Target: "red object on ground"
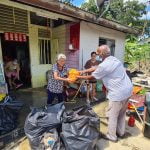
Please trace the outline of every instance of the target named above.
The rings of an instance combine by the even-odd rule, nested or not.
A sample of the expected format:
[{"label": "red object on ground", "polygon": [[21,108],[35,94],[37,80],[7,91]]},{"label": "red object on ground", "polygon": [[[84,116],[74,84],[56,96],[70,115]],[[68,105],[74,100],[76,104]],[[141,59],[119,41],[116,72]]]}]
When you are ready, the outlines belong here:
[{"label": "red object on ground", "polygon": [[131,115],[128,121],[128,125],[131,127],[134,127],[135,123],[135,119],[134,116]]}]

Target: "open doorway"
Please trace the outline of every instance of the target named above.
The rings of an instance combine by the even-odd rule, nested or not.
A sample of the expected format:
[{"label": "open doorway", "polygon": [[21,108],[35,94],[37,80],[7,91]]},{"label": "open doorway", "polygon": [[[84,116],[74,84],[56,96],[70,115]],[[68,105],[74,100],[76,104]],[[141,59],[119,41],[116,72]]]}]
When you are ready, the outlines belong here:
[{"label": "open doorway", "polygon": [[29,47],[28,37],[27,36],[27,41],[25,42],[8,41],[5,40],[4,35],[5,34],[0,34],[1,38],[2,52],[4,64],[8,61],[13,59],[17,59],[20,66],[20,79],[23,83],[23,87],[26,88],[31,87],[31,79],[30,64]]}]

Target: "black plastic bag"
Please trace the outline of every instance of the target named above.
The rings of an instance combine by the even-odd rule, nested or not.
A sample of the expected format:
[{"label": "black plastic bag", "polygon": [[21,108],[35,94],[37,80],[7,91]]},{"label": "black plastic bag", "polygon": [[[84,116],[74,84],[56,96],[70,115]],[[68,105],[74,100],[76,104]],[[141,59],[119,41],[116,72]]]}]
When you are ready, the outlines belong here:
[{"label": "black plastic bag", "polygon": [[13,112],[6,108],[2,106],[0,106],[0,135],[6,134],[7,133],[11,131],[17,127],[17,117]]},{"label": "black plastic bag", "polygon": [[15,111],[19,111],[22,107],[23,106],[23,102],[21,101],[16,100],[16,99],[14,96],[13,98],[9,96],[6,96],[3,102],[1,104],[0,102],[0,106],[4,106]]},{"label": "black plastic bag", "polygon": [[98,139],[99,139],[100,121],[99,117],[95,114],[93,110],[87,106],[86,107],[82,107],[76,110],[65,112],[63,117],[62,132],[62,136],[66,149],[67,150],[93,150],[96,144]]},{"label": "black plastic bag", "polygon": [[62,144],[62,143],[59,136],[58,131],[56,129],[52,129],[48,131],[43,134],[42,140],[40,146],[41,144],[40,150],[44,150],[48,149],[53,150],[61,150]]},{"label": "black plastic bag", "polygon": [[54,128],[60,127],[62,120],[61,118],[65,108],[63,104],[64,103],[60,103],[55,105],[50,105],[45,108],[38,108],[40,109],[34,108],[28,116],[26,120],[24,128],[26,136],[28,137],[30,144],[32,149],[38,149],[40,145],[40,142],[44,133]]},{"label": "black plastic bag", "polygon": [[17,127],[18,121],[18,115],[19,111],[23,105],[23,103],[14,99],[10,98],[12,97],[7,96],[6,98],[5,96],[4,102],[3,100],[0,104],[0,135],[5,134],[11,131]]}]

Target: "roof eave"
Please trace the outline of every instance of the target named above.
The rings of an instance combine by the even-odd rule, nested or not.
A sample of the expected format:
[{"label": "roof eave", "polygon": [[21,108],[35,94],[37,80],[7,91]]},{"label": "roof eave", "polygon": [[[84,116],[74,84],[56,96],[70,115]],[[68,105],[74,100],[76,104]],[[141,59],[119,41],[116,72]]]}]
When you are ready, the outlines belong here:
[{"label": "roof eave", "polygon": [[43,9],[57,13],[65,15],[71,17],[76,18],[80,20],[82,20],[99,25],[110,28],[116,30],[126,33],[133,34],[137,35],[141,33],[137,30],[127,26],[122,25],[116,22],[115,22],[102,18],[97,19],[96,15],[88,12],[84,11],[81,9],[77,7],[73,7],[69,5],[63,4],[65,3],[55,2],[49,2],[42,0],[11,0],[13,1],[21,3],[35,7]]}]

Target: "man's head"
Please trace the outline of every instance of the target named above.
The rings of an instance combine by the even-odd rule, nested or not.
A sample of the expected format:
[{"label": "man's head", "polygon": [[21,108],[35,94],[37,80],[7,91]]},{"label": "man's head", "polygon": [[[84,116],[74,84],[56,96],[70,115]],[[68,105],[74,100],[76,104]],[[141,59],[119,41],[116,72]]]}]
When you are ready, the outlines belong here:
[{"label": "man's head", "polygon": [[111,55],[111,53],[110,48],[106,45],[101,45],[99,48],[98,46],[97,53],[102,59],[104,59],[109,56]]}]

